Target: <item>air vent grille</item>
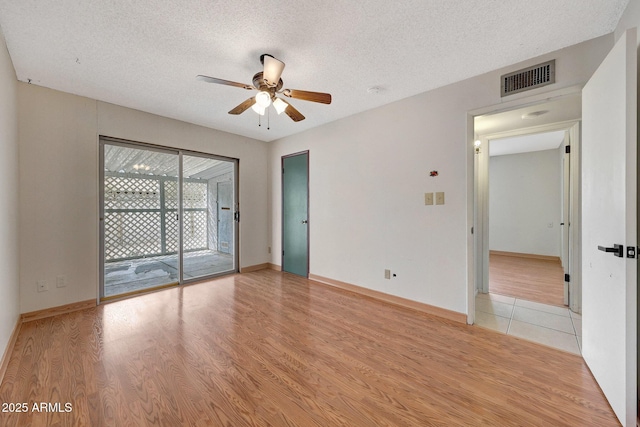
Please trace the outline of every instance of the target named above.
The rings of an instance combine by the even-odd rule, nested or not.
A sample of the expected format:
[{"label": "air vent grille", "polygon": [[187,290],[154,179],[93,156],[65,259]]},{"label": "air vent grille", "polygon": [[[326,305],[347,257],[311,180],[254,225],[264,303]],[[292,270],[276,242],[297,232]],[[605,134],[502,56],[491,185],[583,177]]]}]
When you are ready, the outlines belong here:
[{"label": "air vent grille", "polygon": [[555,60],[550,61],[501,76],[501,97],[510,95],[532,89],[555,83]]}]

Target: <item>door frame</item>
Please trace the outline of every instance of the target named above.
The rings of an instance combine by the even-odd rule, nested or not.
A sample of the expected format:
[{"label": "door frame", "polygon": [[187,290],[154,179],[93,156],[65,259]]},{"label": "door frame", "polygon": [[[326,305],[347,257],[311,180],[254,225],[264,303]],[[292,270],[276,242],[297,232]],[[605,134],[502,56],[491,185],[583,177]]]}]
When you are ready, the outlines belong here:
[{"label": "door frame", "polygon": [[[576,85],[553,91],[523,97],[502,103],[468,111],[466,125],[467,129],[467,222],[468,226],[467,253],[467,324],[475,324],[475,299],[479,283],[488,280],[488,214],[484,214],[488,208],[488,175],[479,177],[486,182],[486,186],[480,186],[478,171],[478,159],[483,157],[476,154],[476,148],[473,143],[479,139],[483,142],[480,152],[488,150],[487,142],[474,132],[474,117],[479,116],[500,113],[535,105],[567,96],[574,96],[581,93],[583,85]],[[571,226],[575,231],[571,237],[572,241],[570,245],[572,249],[571,261],[573,267],[571,285],[571,293],[577,298],[576,309],[581,310],[580,303],[581,299],[579,266],[581,261],[580,252],[580,218],[581,214],[580,201],[579,179],[580,169],[579,157],[580,124],[581,120],[574,120],[561,123],[565,126],[554,130],[570,129],[572,140],[571,172],[572,176],[571,190],[572,190],[571,210],[575,215]],[[484,201],[477,199],[480,194]],[[488,166],[488,154],[485,159]],[[500,134],[506,136],[508,131]]]},{"label": "door frame", "polygon": [[309,219],[310,215],[310,176],[309,172],[310,158],[310,150],[305,150],[281,156],[281,232],[281,270],[284,272],[285,267],[283,254],[284,250],[285,235],[284,212],[284,162],[286,158],[288,158],[306,154],[307,160],[306,166],[307,168],[307,240],[307,266],[306,277],[309,278],[310,268],[310,223]]},{"label": "door frame", "polygon": [[[239,256],[240,252],[239,241],[239,159],[178,148],[164,146],[103,135],[98,135],[98,163],[99,167],[98,182],[98,239],[99,245],[98,258],[98,289],[96,301],[98,305],[108,302],[150,292],[172,286],[180,286],[238,272],[240,263]],[[234,221],[234,262],[232,270],[187,280],[183,279],[183,249],[182,245],[183,235],[183,215],[178,215],[178,285],[163,285],[142,290],[133,294],[126,294],[112,298],[105,299],[104,292],[104,271],[105,267],[104,256],[104,180],[105,176],[104,165],[104,148],[105,144],[152,151],[176,155],[178,163],[178,183],[177,187],[178,207],[179,212],[182,212],[183,155],[202,157],[230,162],[234,164],[233,171],[234,184],[233,193],[235,208],[235,215],[238,219]]]}]

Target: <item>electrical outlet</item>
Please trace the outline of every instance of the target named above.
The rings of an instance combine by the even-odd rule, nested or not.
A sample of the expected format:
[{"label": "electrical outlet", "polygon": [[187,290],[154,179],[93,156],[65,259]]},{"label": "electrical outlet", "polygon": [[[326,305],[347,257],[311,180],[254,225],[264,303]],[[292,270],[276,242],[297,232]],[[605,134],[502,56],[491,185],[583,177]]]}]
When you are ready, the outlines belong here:
[{"label": "electrical outlet", "polygon": [[434,202],[433,197],[433,193],[425,193],[425,205],[433,205]]},{"label": "electrical outlet", "polygon": [[66,278],[66,276],[62,275],[60,275],[56,277],[56,286],[57,288],[61,288],[66,287],[67,283]]},{"label": "electrical outlet", "polygon": [[436,192],[435,195],[436,193],[435,201],[436,205],[444,205],[445,203],[445,193],[443,192]]},{"label": "electrical outlet", "polygon": [[38,280],[37,283],[37,291],[39,292],[43,292],[48,291],[48,284],[47,280]]},{"label": "electrical outlet", "polygon": [[390,279],[391,277],[391,273],[389,269],[385,269],[384,272],[385,279]]}]

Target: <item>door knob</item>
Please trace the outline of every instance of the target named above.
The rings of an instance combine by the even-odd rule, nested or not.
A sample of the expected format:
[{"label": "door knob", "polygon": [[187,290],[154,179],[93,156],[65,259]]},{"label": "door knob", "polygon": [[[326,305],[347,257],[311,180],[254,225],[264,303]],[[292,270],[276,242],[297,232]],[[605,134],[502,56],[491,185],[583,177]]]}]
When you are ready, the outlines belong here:
[{"label": "door knob", "polygon": [[306,224],[309,222],[306,220],[302,220],[301,224],[302,222],[302,224]]},{"label": "door knob", "polygon": [[610,252],[614,254],[614,256],[619,257],[624,257],[624,245],[616,244],[613,245],[615,246],[611,247],[598,246],[598,250],[605,252]]}]

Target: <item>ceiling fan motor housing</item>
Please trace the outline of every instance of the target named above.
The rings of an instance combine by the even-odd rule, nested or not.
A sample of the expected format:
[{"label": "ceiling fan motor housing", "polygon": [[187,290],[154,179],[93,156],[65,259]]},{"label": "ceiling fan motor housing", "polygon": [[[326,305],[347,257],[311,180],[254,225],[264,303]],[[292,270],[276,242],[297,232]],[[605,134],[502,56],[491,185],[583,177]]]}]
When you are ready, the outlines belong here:
[{"label": "ceiling fan motor housing", "polygon": [[259,72],[254,75],[253,80],[253,84],[255,88],[259,91],[263,91],[271,93],[272,98],[275,97],[275,93],[281,90],[283,86],[283,80],[280,78],[277,85],[273,87],[268,86],[263,78],[263,72]]}]

